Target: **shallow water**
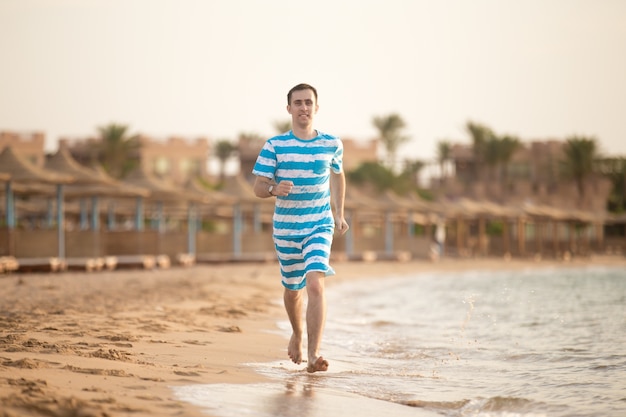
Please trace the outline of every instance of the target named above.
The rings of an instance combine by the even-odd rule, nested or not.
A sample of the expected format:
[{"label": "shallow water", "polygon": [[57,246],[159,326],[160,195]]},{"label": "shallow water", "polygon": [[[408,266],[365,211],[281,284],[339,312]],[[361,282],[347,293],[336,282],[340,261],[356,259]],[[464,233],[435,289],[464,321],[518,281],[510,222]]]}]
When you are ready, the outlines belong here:
[{"label": "shallow water", "polygon": [[[382,277],[378,280],[352,281],[328,286],[328,315],[322,353],[332,362],[328,373],[308,375],[299,367],[282,361],[251,365],[277,383],[253,388],[257,396],[309,398],[308,412],[277,411],[255,405],[255,415],[306,416],[333,415],[317,409],[321,406],[313,394],[341,399],[343,394],[362,406],[358,417],[380,415],[507,416],[626,416],[626,272],[622,268],[590,268],[513,271],[469,271],[461,273],[421,273],[408,277]],[[234,401],[212,410],[217,416],[244,415]],[[219,386],[224,402],[229,396],[225,392],[237,392],[236,386]],[[287,321],[279,323],[281,332],[288,336]],[[338,411],[334,415],[355,414],[350,410]],[[218,387],[205,386],[209,390],[199,396],[215,391]],[[258,405],[268,402],[257,398]]]}]

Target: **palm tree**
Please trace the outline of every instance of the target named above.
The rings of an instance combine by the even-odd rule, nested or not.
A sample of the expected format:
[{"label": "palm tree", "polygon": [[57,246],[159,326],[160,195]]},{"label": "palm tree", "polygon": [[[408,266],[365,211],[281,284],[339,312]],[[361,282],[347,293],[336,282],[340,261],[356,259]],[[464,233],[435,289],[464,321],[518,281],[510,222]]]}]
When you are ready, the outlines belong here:
[{"label": "palm tree", "polygon": [[617,167],[614,174],[611,177],[613,185],[613,189],[610,197],[612,202],[612,209],[616,212],[624,212],[626,209],[626,158],[618,158],[617,163]]},{"label": "palm tree", "polygon": [[[473,169],[475,178],[480,179],[483,174],[483,166],[487,161],[487,159],[493,160],[492,156],[488,156],[488,153],[493,153],[493,149],[488,151],[488,143],[495,136],[492,130],[487,126],[474,122],[468,121],[466,127],[472,139],[473,143],[474,162]],[[489,147],[494,148],[493,143]]]},{"label": "palm tree", "polygon": [[361,186],[370,185],[374,187],[379,191],[390,189],[393,189],[395,183],[397,183],[397,178],[391,170],[378,162],[365,162],[346,174],[350,182]]},{"label": "palm tree", "polygon": [[442,183],[446,179],[447,175],[447,170],[446,172],[445,166],[446,162],[450,159],[452,146],[449,141],[440,141],[437,145],[437,158],[440,168],[440,175]]},{"label": "palm tree", "polygon": [[623,213],[626,209],[626,158],[622,157],[612,157],[599,160],[597,165],[598,169],[598,172],[609,178],[612,184],[612,189],[607,204],[607,208],[609,212]]},{"label": "palm tree", "polygon": [[572,136],[567,139],[563,149],[565,154],[565,158],[562,162],[562,166],[566,177],[574,180],[576,184],[581,202],[584,201],[585,193],[585,182],[594,172],[594,162],[598,159],[596,142],[595,138],[591,138],[579,136]]},{"label": "palm tree", "polygon": [[134,169],[138,164],[137,152],[140,148],[139,135],[128,136],[128,125],[111,123],[105,126],[98,127],[101,142],[99,152],[101,162],[104,169],[112,176],[119,179],[123,178],[126,174]]},{"label": "palm tree", "polygon": [[423,161],[417,160],[411,160],[407,159],[405,162],[405,166],[402,175],[407,176],[411,184],[415,189],[419,188],[419,177],[421,170],[427,165]]},{"label": "palm tree", "polygon": [[501,182],[506,183],[508,176],[508,166],[513,156],[517,150],[521,148],[522,145],[520,140],[514,136],[506,135],[499,138],[499,162],[501,167],[498,180]]},{"label": "palm tree", "polygon": [[395,163],[397,150],[400,145],[408,141],[409,137],[402,135],[401,130],[406,126],[404,120],[397,114],[392,114],[385,116],[375,116],[372,121],[374,126],[379,130],[379,139],[386,148],[388,168],[392,169]]},{"label": "palm tree", "polygon": [[481,146],[482,151],[482,155],[481,161],[484,165],[486,169],[488,177],[487,180],[490,181],[495,181],[495,173],[500,162],[500,142],[498,138],[493,135],[488,137],[485,142]]},{"label": "palm tree", "polygon": [[223,139],[216,142],[215,149],[215,155],[220,162],[220,182],[223,183],[225,176],[226,161],[236,152],[237,148],[233,143],[226,139]]}]

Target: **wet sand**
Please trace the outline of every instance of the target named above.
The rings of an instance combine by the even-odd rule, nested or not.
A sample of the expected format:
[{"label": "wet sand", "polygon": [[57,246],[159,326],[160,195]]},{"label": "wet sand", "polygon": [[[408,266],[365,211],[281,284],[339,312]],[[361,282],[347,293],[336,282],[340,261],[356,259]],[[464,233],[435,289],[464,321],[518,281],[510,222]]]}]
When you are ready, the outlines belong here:
[{"label": "wet sand", "polygon": [[[109,272],[0,275],[0,416],[209,416],[214,413],[192,400],[194,395],[219,395],[219,385],[206,392],[207,384],[247,384],[241,390],[248,402],[270,396],[278,409],[306,407],[310,416],[327,415],[330,403],[343,404],[341,414],[353,414],[360,409],[375,410],[377,405],[370,400],[345,393],[317,391],[312,397],[305,387],[285,389],[287,383],[277,384],[254,372],[248,363],[288,362],[285,338],[277,332],[276,321],[284,319],[277,265],[273,263],[208,265],[152,271],[124,270]],[[488,260],[446,260],[436,263],[425,261],[360,263],[356,262],[337,262],[333,264],[338,275],[327,280],[329,286],[338,281],[414,273],[422,271],[446,271],[475,269],[504,269],[598,264],[626,266],[626,257],[604,257],[567,262],[537,262]],[[199,388],[191,393],[187,387],[195,385]]]}]

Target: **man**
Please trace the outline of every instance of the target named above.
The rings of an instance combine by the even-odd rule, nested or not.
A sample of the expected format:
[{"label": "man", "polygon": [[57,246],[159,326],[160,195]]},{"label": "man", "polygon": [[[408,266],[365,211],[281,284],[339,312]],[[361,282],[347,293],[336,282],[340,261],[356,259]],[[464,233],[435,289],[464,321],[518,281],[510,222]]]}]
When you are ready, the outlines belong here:
[{"label": "man", "polygon": [[[289,91],[287,97],[287,110],[292,118],[292,130],[269,139],[265,144],[256,161],[253,172],[256,176],[254,191],[259,198],[276,197],[273,221],[273,238],[280,266],[284,291],[284,305],[292,327],[292,333],[288,347],[288,355],[294,363],[299,364],[304,360],[302,351],[303,329],[302,317],[303,305],[302,289],[306,288],[308,300],[306,312],[306,320],[308,347],[307,352],[307,372],[327,371],[329,364],[319,353],[326,313],[326,305],[324,291],[324,277],[335,274],[329,263],[330,251],[335,226],[340,234],[344,234],[349,227],[344,217],[345,177],[342,166],[343,144],[339,138],[313,129],[313,120],[318,108],[316,89],[308,84],[298,84]],[[331,198],[335,211],[334,219],[331,205]]]}]

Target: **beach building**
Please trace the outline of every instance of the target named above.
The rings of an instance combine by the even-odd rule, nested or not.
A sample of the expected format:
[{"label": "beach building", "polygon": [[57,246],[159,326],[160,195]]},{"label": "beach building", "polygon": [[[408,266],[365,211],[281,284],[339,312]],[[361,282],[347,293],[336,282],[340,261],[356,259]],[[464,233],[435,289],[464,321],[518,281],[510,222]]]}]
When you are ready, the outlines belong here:
[{"label": "beach building", "polygon": [[[135,161],[137,166],[158,178],[167,178],[175,184],[181,185],[197,177],[207,178],[207,162],[210,150],[209,140],[207,138],[187,139],[176,136],[170,137],[165,140],[158,140],[141,134],[138,138],[139,147],[128,156]],[[102,160],[100,139],[91,138],[81,139],[72,139],[62,138],[59,143],[59,147],[66,147],[74,159],[84,165],[93,165],[94,161]]]},{"label": "beach building", "polygon": [[26,132],[4,131],[0,131],[0,151],[7,147],[11,147],[16,151],[23,155],[27,159],[34,164],[38,166],[43,166],[45,158],[44,145],[45,147],[45,134],[41,132]]},{"label": "beach building", "polygon": [[564,150],[565,142],[556,140],[545,141],[535,141],[525,144],[516,151],[509,162],[503,166],[488,168],[484,162],[477,159],[473,152],[471,145],[457,144],[452,146],[450,159],[454,168],[454,174],[437,180],[433,189],[438,195],[450,198],[470,198],[480,200],[488,200],[507,205],[518,205],[527,203],[547,205],[568,210],[574,209],[598,212],[604,212],[606,208],[606,200],[613,184],[605,177],[595,174],[586,179],[584,184],[585,192],[581,199],[574,180],[564,178],[561,174],[561,164],[565,157]]}]

